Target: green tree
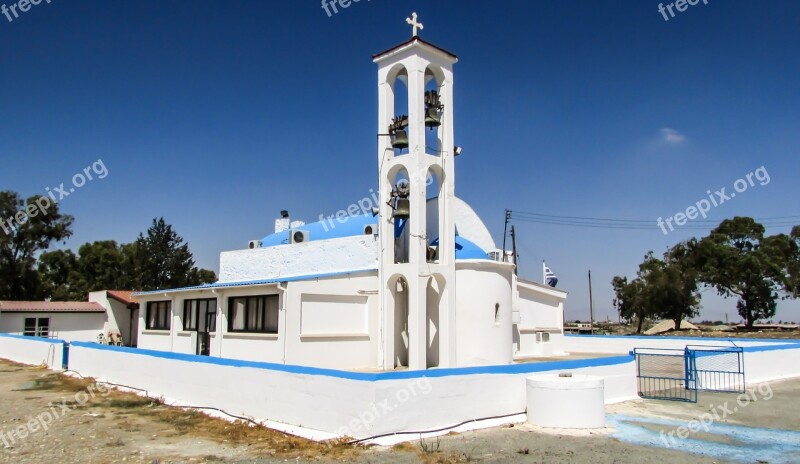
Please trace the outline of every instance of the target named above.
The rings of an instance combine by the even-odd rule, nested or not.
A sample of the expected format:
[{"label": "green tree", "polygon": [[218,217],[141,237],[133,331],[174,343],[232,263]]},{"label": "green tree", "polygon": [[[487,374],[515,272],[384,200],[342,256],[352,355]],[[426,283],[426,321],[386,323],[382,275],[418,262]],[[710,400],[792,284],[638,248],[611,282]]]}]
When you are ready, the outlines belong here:
[{"label": "green tree", "polygon": [[162,217],[154,220],[146,235],[140,234],[136,241],[123,251],[132,269],[132,279],[133,287],[142,290],[156,290],[196,285],[216,281],[216,275],[210,270],[198,269],[194,266],[195,262],[187,244]]},{"label": "green tree", "polygon": [[79,256],[77,262],[77,271],[73,284],[75,291],[79,294],[81,299],[85,299],[88,292],[109,289],[123,289],[127,288],[125,280],[124,261],[123,254],[116,241],[110,240],[83,244],[79,249]]},{"label": "green tree", "polygon": [[737,309],[740,316],[744,319],[746,327],[751,328],[757,320],[773,318],[775,314],[780,291],[792,286],[787,277],[787,255],[788,238],[778,236],[765,238],[765,228],[750,217],[737,217],[724,221],[706,237],[699,241],[693,249],[694,258],[702,283],[715,288],[722,297],[737,297]]},{"label": "green tree", "polygon": [[76,297],[74,293],[72,285],[76,278],[77,266],[77,256],[70,250],[58,250],[50,252],[45,252],[39,258],[38,270],[41,281],[41,297],[57,301],[66,301],[82,299],[82,297]]},{"label": "green tree", "polygon": [[16,192],[4,191],[0,193],[0,258],[0,299],[15,300],[29,300],[41,298],[41,284],[36,265],[36,255],[45,250],[54,242],[65,240],[73,234],[71,228],[73,220],[71,216],[60,214],[58,206],[47,197],[35,196],[22,200]]},{"label": "green tree", "polygon": [[637,325],[636,334],[641,333],[645,318],[649,316],[648,307],[645,302],[642,282],[638,279],[628,282],[627,277],[615,276],[612,280],[612,285],[615,293],[615,297],[613,301],[614,306],[623,320],[630,322],[637,321]]},{"label": "green tree", "polygon": [[664,319],[670,319],[674,321],[676,330],[680,329],[680,325],[683,320],[692,318],[699,315],[700,304],[701,300],[699,292],[699,273],[696,268],[692,251],[688,243],[682,243],[675,246],[664,255],[664,260],[659,262],[656,285],[651,303],[656,306],[658,316]]}]

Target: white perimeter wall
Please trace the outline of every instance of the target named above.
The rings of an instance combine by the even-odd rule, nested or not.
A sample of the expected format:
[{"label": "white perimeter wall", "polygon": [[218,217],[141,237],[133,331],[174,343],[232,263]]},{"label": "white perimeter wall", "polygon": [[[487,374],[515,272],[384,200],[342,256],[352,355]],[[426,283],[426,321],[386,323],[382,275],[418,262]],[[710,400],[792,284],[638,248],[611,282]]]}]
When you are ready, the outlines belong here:
[{"label": "white perimeter wall", "polygon": [[[371,381],[351,378],[370,375],[333,371],[326,375],[312,369],[294,366],[278,369],[254,367],[228,360],[216,360],[231,365],[191,362],[199,358],[171,359],[160,354],[153,356],[141,351],[94,345],[90,347],[73,345],[70,354],[70,368],[86,376],[148,390],[150,395],[162,395],[173,402],[216,407],[232,413],[304,428],[303,435],[315,438],[329,438],[338,434],[361,438],[392,432],[425,430],[451,426],[460,422],[496,416],[524,413],[526,406],[526,377],[536,373],[512,371],[521,366],[498,366],[494,368],[470,368],[429,373],[443,376]],[[560,362],[536,365],[538,369],[597,375],[607,378],[605,394],[608,403],[636,398],[633,359],[617,358],[618,364],[594,367],[573,367],[581,364]],[[419,373],[393,373],[397,377]],[[460,375],[441,375],[458,371]]]},{"label": "white perimeter wall", "polygon": [[107,318],[105,313],[49,313],[45,312],[27,313],[3,313],[0,317],[0,332],[18,335],[23,335],[25,318],[50,318],[49,330],[51,336],[68,341],[83,341],[90,342],[97,341],[98,335],[103,333]]},{"label": "white perimeter wall", "polygon": [[0,358],[2,358],[24,364],[35,365],[46,365],[52,369],[62,369],[64,341],[60,340],[56,340],[33,337],[26,337],[14,335],[0,334]]},{"label": "white perimeter wall", "polygon": [[781,344],[786,341],[780,340],[758,340],[690,337],[632,336],[610,336],[564,335],[564,350],[571,353],[627,354],[637,348],[684,349],[686,345],[754,347]]}]

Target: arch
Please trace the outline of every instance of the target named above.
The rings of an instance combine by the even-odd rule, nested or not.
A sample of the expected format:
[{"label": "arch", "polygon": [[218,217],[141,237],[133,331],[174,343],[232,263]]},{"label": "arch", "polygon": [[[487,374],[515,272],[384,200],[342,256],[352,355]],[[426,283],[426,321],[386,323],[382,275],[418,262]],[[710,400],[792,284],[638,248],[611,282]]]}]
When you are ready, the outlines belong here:
[{"label": "arch", "polygon": [[392,365],[391,368],[404,367],[408,366],[410,340],[408,322],[409,312],[408,283],[404,277],[400,274],[394,274],[387,281],[387,294],[389,300],[386,307],[392,309],[393,329],[391,333],[392,340],[388,344],[393,347]]},{"label": "arch", "polygon": [[447,297],[446,281],[442,275],[438,274],[433,274],[428,280],[426,286],[426,362],[428,368],[440,366],[440,359],[442,339],[441,328],[441,321],[446,317]]},{"label": "arch", "polygon": [[385,201],[389,202],[393,207],[389,230],[392,231],[394,239],[394,250],[392,263],[408,263],[410,256],[410,218],[406,218],[402,219],[394,216],[395,208],[399,207],[399,198],[391,196],[389,192],[392,192],[400,181],[404,180],[408,182],[412,190],[415,184],[415,179],[411,178],[406,168],[401,162],[390,169],[386,179],[389,187]]},{"label": "arch", "polygon": [[444,203],[442,185],[443,187],[444,175],[439,165],[433,165],[428,168],[425,181],[426,193],[426,235],[429,248],[428,259],[429,262],[435,262],[439,260],[437,251],[439,240],[443,232],[440,218],[444,217],[442,209]]},{"label": "arch", "polygon": [[[424,92],[434,91],[438,93],[441,98],[442,92],[442,88],[444,81],[444,74],[441,68],[430,63],[426,68],[425,73]],[[436,156],[440,156],[443,150],[442,143],[442,126],[425,129],[425,152],[429,155]],[[441,103],[447,105],[451,103],[442,101]]]},{"label": "arch", "polygon": [[[409,114],[409,100],[408,77],[408,72],[406,68],[403,64],[398,63],[390,69],[387,78],[391,91],[391,96],[390,100],[391,108],[389,114],[389,125],[393,122],[393,118]],[[408,149],[393,148],[392,150],[395,156],[409,153]],[[385,130],[389,133],[389,126],[385,128],[380,129]],[[407,128],[406,135],[408,135]]]}]

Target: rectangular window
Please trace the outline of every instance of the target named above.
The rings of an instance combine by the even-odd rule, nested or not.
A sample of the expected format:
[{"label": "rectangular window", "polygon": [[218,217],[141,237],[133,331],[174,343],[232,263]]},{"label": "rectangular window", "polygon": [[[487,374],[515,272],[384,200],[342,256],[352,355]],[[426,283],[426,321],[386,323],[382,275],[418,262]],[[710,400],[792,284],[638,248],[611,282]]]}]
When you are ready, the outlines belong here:
[{"label": "rectangular window", "polygon": [[243,297],[236,297],[229,300],[228,332],[245,332],[278,334],[279,308],[279,299],[278,295],[265,295],[267,296]]},{"label": "rectangular window", "polygon": [[157,302],[147,302],[146,319],[146,330],[170,330],[171,322],[171,301],[161,301]]},{"label": "rectangular window", "polygon": [[183,327],[184,331],[190,331],[207,332],[211,333],[215,332],[216,324],[216,299],[208,299],[184,300]]},{"label": "rectangular window", "polygon": [[49,337],[49,318],[25,318],[24,323],[23,336],[33,336],[46,338]]}]

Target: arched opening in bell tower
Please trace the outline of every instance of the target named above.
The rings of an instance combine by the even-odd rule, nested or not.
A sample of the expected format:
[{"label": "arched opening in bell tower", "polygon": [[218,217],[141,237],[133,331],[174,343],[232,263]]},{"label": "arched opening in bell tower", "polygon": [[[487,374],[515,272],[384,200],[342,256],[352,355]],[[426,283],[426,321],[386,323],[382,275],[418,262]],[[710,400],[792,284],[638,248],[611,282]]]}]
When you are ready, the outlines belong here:
[{"label": "arched opening in bell tower", "polygon": [[425,136],[426,153],[433,156],[440,156],[443,150],[442,143],[442,135],[443,113],[444,105],[450,104],[450,102],[445,102],[442,97],[442,87],[444,80],[444,76],[440,68],[430,64],[426,69],[425,74],[425,86],[424,90],[425,108],[425,121],[426,125]]}]

